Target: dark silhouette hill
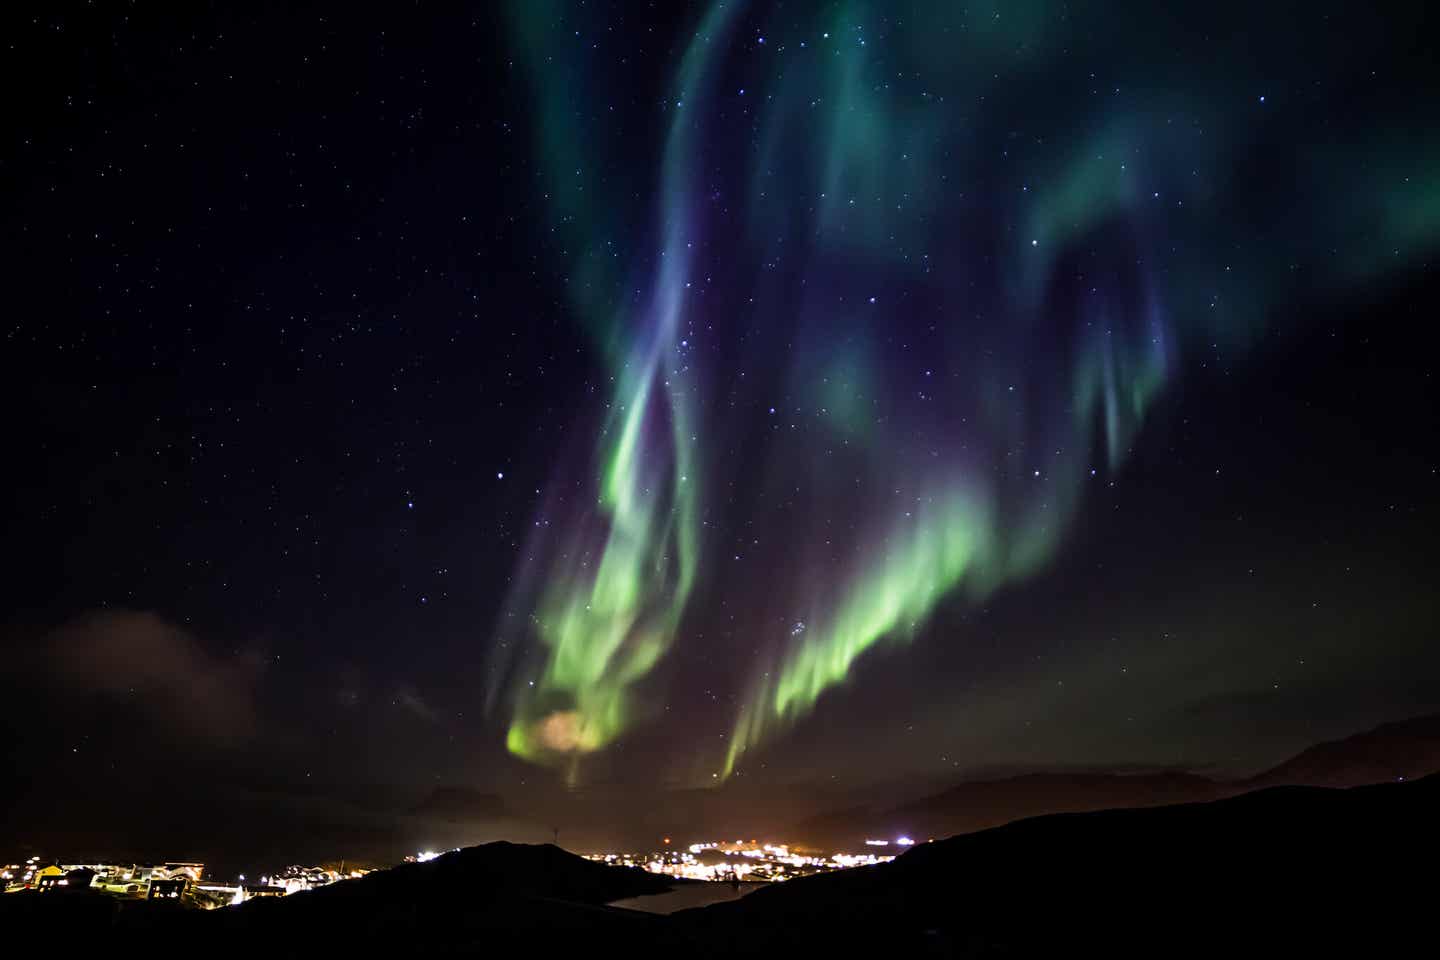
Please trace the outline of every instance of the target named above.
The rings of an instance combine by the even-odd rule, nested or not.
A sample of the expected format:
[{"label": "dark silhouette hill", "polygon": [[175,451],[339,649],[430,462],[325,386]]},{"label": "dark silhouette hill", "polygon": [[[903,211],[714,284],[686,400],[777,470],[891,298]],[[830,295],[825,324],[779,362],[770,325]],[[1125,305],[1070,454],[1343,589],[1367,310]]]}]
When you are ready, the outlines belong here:
[{"label": "dark silhouette hill", "polygon": [[1046,816],[916,847],[891,863],[799,880],[765,889],[735,902],[679,913],[672,918],[708,954],[723,955],[762,945],[767,955],[884,952],[900,956],[1179,955],[1297,955],[1343,951],[1364,954],[1429,941],[1430,867],[1440,847],[1434,812],[1440,804],[1440,775],[1420,780],[1347,789],[1279,787],[1209,803]]},{"label": "dark silhouette hill", "polygon": [[855,809],[806,821],[795,828],[794,835],[812,844],[852,847],[866,837],[891,838],[907,835],[919,841],[991,828],[1016,820],[1051,813],[1080,812],[1121,807],[1133,808],[1214,799],[1237,791],[1197,775],[1169,772],[1155,774],[1039,773],[995,780],[967,782],[942,792],[886,810]]},{"label": "dark silhouette hill", "polygon": [[797,823],[786,836],[822,847],[851,848],[870,837],[891,839],[904,835],[918,840],[974,832],[1033,816],[1121,808],[1139,808],[1219,799],[1270,786],[1293,785],[1344,787],[1422,777],[1440,770],[1440,718],[1439,714],[1387,724],[1351,737],[1314,746],[1270,770],[1244,780],[1220,780],[1183,772],[1133,773],[1081,772],[1051,772],[965,782],[940,792],[888,808],[856,807],[826,813]]},{"label": "dark silhouette hill", "polygon": [[1246,781],[1248,788],[1286,784],[1343,787],[1423,777],[1440,770],[1440,713],[1382,725],[1371,730],[1311,747],[1287,761]]},{"label": "dark silhouette hill", "polygon": [[676,882],[638,869],[612,867],[580,858],[549,844],[534,846],[499,842],[452,852],[424,864],[407,864],[358,879],[281,899],[255,899],[236,909],[195,917],[197,933],[233,944],[250,943],[259,951],[276,942],[323,950],[348,947],[370,951],[385,944],[406,952],[493,946],[496,940],[519,945],[533,938],[580,944],[596,935],[628,936],[630,928],[645,922],[630,912],[605,908],[603,904],[618,899],[668,891]]}]

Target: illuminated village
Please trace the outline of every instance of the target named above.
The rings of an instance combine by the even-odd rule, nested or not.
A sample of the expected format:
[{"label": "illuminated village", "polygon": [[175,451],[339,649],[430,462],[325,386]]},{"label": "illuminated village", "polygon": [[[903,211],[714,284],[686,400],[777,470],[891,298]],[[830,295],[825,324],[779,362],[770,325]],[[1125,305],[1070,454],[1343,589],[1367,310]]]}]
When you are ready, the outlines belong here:
[{"label": "illuminated village", "polygon": [[33,856],[20,863],[7,863],[0,871],[6,894],[24,892],[53,893],[87,888],[124,899],[151,900],[178,900],[186,905],[206,909],[239,904],[256,897],[278,897],[331,884],[340,880],[363,876],[368,871],[356,869],[345,872],[317,867],[292,866],[277,874],[261,876],[252,882],[242,874],[233,881],[221,882],[205,879],[203,862],[171,861],[150,864],[86,862],[68,863]]},{"label": "illuminated village", "polygon": [[[838,852],[825,854],[781,844],[739,840],[698,842],[679,849],[672,849],[670,839],[664,838],[665,850],[640,854],[626,853],[596,853],[587,855],[588,859],[621,866],[639,867],[650,872],[691,880],[741,882],[778,882],[818,873],[886,862],[894,859],[895,852],[869,852],[861,854]],[[866,845],[879,851],[902,850],[915,842],[909,838],[901,837],[894,840],[867,840]]]}]

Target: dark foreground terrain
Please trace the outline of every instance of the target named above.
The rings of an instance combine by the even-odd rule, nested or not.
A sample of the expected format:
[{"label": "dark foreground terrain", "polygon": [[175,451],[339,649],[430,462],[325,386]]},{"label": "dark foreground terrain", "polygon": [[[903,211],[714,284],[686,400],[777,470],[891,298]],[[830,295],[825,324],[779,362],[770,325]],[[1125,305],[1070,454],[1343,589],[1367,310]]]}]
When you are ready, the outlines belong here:
[{"label": "dark foreground terrain", "polygon": [[1437,885],[1435,866],[1440,849],[1440,774],[1419,780],[1350,788],[1278,787],[1208,803],[1046,816],[916,847],[890,864],[794,881],[727,903],[664,917],[604,906],[608,901],[669,889],[667,879],[592,863],[552,847],[493,843],[295,896],[206,913],[120,904],[89,892],[11,895],[0,898],[0,925],[15,942],[51,943],[69,950],[177,950],[209,956],[330,954],[483,955],[495,949],[528,951],[528,955],[634,955],[655,950],[683,950],[690,956],[856,955],[881,951],[902,956],[1173,955],[1374,955],[1385,949],[1426,947]]}]

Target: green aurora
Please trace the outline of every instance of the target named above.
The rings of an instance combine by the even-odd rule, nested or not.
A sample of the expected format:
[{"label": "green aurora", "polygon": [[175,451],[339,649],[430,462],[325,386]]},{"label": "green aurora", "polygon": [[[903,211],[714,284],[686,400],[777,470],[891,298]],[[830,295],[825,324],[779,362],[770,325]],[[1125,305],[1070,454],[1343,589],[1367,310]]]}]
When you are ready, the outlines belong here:
[{"label": "green aurora", "polygon": [[[516,603],[538,665],[511,672],[509,750],[578,775],[577,760],[613,744],[654,710],[641,691],[682,633],[694,595],[728,551],[702,535],[723,484],[710,444],[738,414],[699,376],[693,284],[716,272],[743,294],[743,328],[784,343],[795,359],[782,376],[790,406],[768,413],[817,425],[756,470],[787,489],[792,476],[813,478],[813,513],[862,516],[844,548],[797,547],[751,586],[773,606],[808,611],[803,630],[754,619],[754,660],[720,757],[707,759],[706,783],[732,776],[766,740],[801,720],[877,646],[911,641],[947,596],[977,600],[1032,575],[1053,559],[1097,475],[1116,471],[1185,352],[1245,348],[1265,330],[1267,308],[1295,290],[1297,263],[1316,263],[1331,291],[1408,262],[1440,240],[1433,139],[1408,156],[1379,131],[1368,146],[1321,141],[1308,153],[1288,208],[1324,211],[1316,222],[1270,228],[1262,212],[1227,210],[1227,199],[1265,144],[1275,111],[1309,109],[1283,97],[1261,67],[1238,63],[1196,88],[1198,62],[1155,64],[1121,35],[1092,31],[1089,62],[1109,64],[1111,78],[1077,80],[1068,42],[1086,27],[1038,2],[961,8],[844,0],[784,9],[716,1],[695,24],[659,117],[669,124],[658,166],[657,255],[626,247],[650,279],[643,307],[633,309],[613,239],[636,217],[634,196],[607,188],[594,172],[625,151],[582,104],[604,101],[598,69],[566,51],[570,25],[560,4],[514,3],[515,42],[537,98],[536,128],[553,215],[574,243],[567,291],[575,314],[611,367],[614,395],[597,445],[593,502]],[[915,374],[905,334],[912,325],[931,341],[920,390],[898,385]],[[1158,10],[1124,35],[1178,29]],[[864,295],[866,284],[908,297],[899,307]],[[723,197],[723,231],[703,214]],[[851,473],[822,465],[838,455]]]},{"label": "green aurora", "polygon": [[[615,375],[618,386],[611,416],[602,433],[598,460],[601,465],[595,511],[606,532],[597,551],[576,545],[578,561],[549,575],[532,622],[546,656],[540,674],[517,699],[506,745],[512,753],[530,760],[567,762],[573,777],[575,758],[610,745],[634,719],[631,688],[654,668],[672,643],[695,581],[698,562],[697,464],[691,412],[690,371],[676,355],[692,261],[691,184],[685,172],[694,164],[693,117],[679,106],[665,150],[662,222],[666,241],[641,338],[623,356]],[[700,26],[680,68],[677,103],[702,97],[710,51],[721,43],[728,16],[722,5]],[[536,4],[530,15],[545,12]]]}]

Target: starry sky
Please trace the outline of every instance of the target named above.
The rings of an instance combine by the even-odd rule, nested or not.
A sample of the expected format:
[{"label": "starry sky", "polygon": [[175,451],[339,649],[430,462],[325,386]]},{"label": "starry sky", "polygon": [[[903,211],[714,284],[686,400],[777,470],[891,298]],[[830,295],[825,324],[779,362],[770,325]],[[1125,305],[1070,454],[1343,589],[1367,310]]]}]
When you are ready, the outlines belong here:
[{"label": "starry sky", "polygon": [[319,5],[50,4],[8,9],[3,172],[7,590],[0,622],[11,765],[28,785],[7,795],[11,834],[56,792],[132,796],[163,781],[198,798],[392,796],[457,785],[539,809],[582,797],[613,822],[695,792],[788,813],[854,789],[935,783],[995,770],[1181,767],[1224,775],[1252,772],[1312,742],[1440,707],[1431,536],[1436,505],[1435,258],[1440,249],[1440,93],[1426,5],[786,2],[526,3]]}]

